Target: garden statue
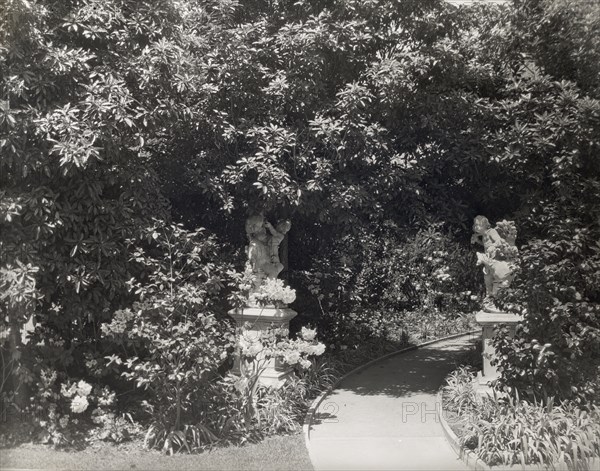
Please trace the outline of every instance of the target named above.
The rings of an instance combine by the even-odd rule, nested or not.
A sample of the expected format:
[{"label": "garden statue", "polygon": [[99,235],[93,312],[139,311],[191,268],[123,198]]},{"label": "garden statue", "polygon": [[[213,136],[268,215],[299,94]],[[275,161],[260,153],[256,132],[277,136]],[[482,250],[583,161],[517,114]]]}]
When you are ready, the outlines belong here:
[{"label": "garden statue", "polygon": [[474,220],[473,229],[474,233],[470,243],[480,243],[484,249],[483,253],[477,253],[477,265],[483,265],[483,269],[486,293],[483,305],[484,312],[499,312],[494,303],[494,299],[499,289],[508,287],[514,276],[514,264],[518,251],[515,245],[516,233],[514,222],[510,221],[500,221],[494,229],[485,216],[477,216]]},{"label": "garden statue", "polygon": [[255,278],[254,282],[253,291],[257,290],[266,278],[276,279],[284,267],[279,258],[279,247],[285,236],[292,226],[289,220],[281,220],[275,227],[261,215],[253,215],[248,218],[246,222],[246,230],[249,240],[249,244],[247,248],[248,264]]},{"label": "garden statue", "polygon": [[268,245],[268,236],[266,231],[264,217],[261,215],[253,215],[246,220],[245,229],[249,240],[249,244],[246,249],[247,259],[247,264],[254,277],[252,291],[256,291],[267,276],[263,268],[265,264],[270,261],[270,249]]},{"label": "garden statue", "polygon": [[274,228],[268,221],[265,222],[265,226],[271,234],[269,240],[270,262],[266,264],[263,268],[268,278],[277,278],[283,269],[284,267],[279,258],[279,247],[284,239],[286,233],[291,229],[291,222],[288,220],[283,220],[278,222]]},{"label": "garden statue", "polygon": [[245,227],[249,242],[246,250],[247,258],[246,271],[252,273],[252,285],[248,287],[249,292],[245,304],[228,312],[235,320],[238,327],[239,337],[238,349],[234,358],[233,373],[247,379],[257,372],[259,382],[266,386],[280,387],[291,374],[292,368],[289,361],[285,364],[266,347],[262,339],[271,338],[273,329],[278,329],[288,335],[290,321],[297,313],[286,306],[295,300],[295,290],[285,285],[283,280],[277,279],[284,267],[279,256],[279,248],[291,226],[291,222],[287,220],[279,221],[274,227],[261,213],[247,218]]}]

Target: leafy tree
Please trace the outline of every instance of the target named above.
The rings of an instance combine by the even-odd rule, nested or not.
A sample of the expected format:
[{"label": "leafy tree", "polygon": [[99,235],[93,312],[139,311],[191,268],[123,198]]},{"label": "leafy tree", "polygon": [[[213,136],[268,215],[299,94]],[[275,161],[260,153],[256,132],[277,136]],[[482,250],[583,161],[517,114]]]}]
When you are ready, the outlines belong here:
[{"label": "leafy tree", "polygon": [[38,335],[44,338],[55,334],[69,343],[98,335],[98,323],[110,318],[110,313],[131,299],[127,282],[131,278],[128,241],[150,224],[153,217],[169,218],[168,202],[161,196],[156,173],[151,169],[146,144],[169,120],[186,113],[186,108],[177,105],[177,95],[195,82],[185,78],[193,68],[185,53],[192,39],[181,31],[179,23],[192,14],[186,6],[177,10],[171,2],[161,1],[136,2],[54,2],[29,2],[10,0],[3,18],[3,45],[0,51],[1,88],[0,145],[2,152],[2,263],[8,268],[2,281],[13,275],[16,266],[30,265],[38,271],[35,278],[36,294],[29,297],[38,300]]}]

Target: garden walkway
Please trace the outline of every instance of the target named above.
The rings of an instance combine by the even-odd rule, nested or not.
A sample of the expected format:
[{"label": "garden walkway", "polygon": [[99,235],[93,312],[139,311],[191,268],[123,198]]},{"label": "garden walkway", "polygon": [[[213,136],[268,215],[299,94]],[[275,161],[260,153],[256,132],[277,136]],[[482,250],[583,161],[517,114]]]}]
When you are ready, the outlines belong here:
[{"label": "garden walkway", "polygon": [[446,440],[437,413],[437,393],[446,375],[455,368],[460,355],[468,350],[479,339],[479,335],[467,335],[441,341],[379,361],[345,378],[337,388],[322,401],[308,427],[307,446],[315,470],[464,470],[466,466],[457,456]]}]

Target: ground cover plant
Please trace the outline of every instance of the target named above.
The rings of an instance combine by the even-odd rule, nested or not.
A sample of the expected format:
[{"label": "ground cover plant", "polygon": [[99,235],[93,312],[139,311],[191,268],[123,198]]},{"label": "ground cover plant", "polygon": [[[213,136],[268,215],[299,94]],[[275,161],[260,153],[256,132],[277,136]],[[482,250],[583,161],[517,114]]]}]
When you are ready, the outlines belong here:
[{"label": "ground cover plant", "polygon": [[448,422],[459,438],[460,444],[473,452],[488,465],[518,465],[539,464],[549,467],[564,463],[571,469],[588,469],[591,459],[600,457],[600,408],[596,405],[580,406],[571,401],[556,403],[552,398],[527,400],[511,396],[501,398],[496,396],[478,397],[474,387],[475,374],[467,367],[461,367],[450,374],[443,389],[444,409]]}]

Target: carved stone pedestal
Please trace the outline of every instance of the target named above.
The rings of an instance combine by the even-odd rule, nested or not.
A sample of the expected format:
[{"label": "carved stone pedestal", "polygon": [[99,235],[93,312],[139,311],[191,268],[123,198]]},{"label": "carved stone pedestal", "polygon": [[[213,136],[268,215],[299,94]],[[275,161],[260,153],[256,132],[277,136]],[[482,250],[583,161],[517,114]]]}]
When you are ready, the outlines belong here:
[{"label": "carved stone pedestal", "polygon": [[476,314],[476,322],[482,326],[482,343],[483,371],[479,371],[476,381],[476,390],[479,395],[493,394],[489,383],[498,378],[499,374],[495,366],[491,364],[496,357],[495,350],[493,344],[494,328],[500,324],[505,324],[509,329],[509,334],[512,338],[515,333],[517,323],[521,321],[522,317],[516,314],[499,312],[495,313],[490,313],[481,311]]},{"label": "carved stone pedestal", "polygon": [[[270,328],[289,328],[289,321],[297,315],[295,311],[288,308],[266,307],[244,307],[246,308],[236,309],[229,311],[229,315],[234,318],[237,324],[239,332],[243,334],[246,339],[258,338],[262,332]],[[259,364],[262,370],[259,377],[259,383],[263,385],[278,388],[284,383],[291,372],[291,368],[273,359],[264,360],[264,356],[259,353],[255,361]],[[241,375],[239,353],[235,358],[232,373]]]}]

